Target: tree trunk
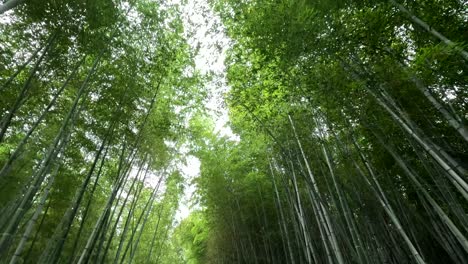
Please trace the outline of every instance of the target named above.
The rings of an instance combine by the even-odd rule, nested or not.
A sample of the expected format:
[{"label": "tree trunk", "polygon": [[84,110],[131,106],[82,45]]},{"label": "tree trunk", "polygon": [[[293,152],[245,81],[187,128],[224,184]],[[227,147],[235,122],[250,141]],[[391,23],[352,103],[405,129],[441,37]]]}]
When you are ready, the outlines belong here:
[{"label": "tree trunk", "polygon": [[369,174],[374,183],[374,186],[363,173],[360,168],[356,163],[355,166],[359,173],[371,188],[375,194],[383,208],[399,233],[403,238],[409,249],[413,257],[418,264],[424,264],[426,263],[421,256],[409,238],[402,226],[390,204],[378,181],[376,177],[372,168],[358,146],[356,142],[354,142],[356,148],[360,155],[362,161],[365,165]]},{"label": "tree trunk", "polygon": [[39,117],[33,124],[26,134],[17,146],[9,158],[0,171],[0,179],[5,176],[8,172],[11,166],[14,162],[20,155],[22,151],[29,139],[32,134],[35,130],[40,124],[50,110],[55,104],[58,98],[67,86],[68,84],[75,75],[79,67],[83,62],[86,56],[80,61],[73,70],[62,86],[54,95],[52,99],[46,107]]},{"label": "tree trunk", "polygon": [[9,10],[10,10],[16,7],[26,1],[24,0],[8,0],[8,1],[1,5],[0,6],[0,15],[4,13]]},{"label": "tree trunk", "polygon": [[[322,223],[324,224],[325,229],[328,233],[328,237],[333,249],[336,258],[339,264],[344,264],[344,260],[339,246],[336,237],[334,229],[332,225],[327,211],[322,202],[318,201],[318,208],[319,216],[323,215]],[[288,115],[289,120],[297,143],[298,145],[309,175],[315,192],[318,194],[320,193],[315,179],[302,147],[302,145],[297,134],[294,124],[290,115]]]},{"label": "tree trunk", "polygon": [[410,18],[412,22],[420,26],[424,29],[429,33],[443,42],[443,43],[459,52],[463,59],[467,60],[468,62],[468,52],[465,51],[460,47],[430,26],[425,22],[413,14],[407,9],[402,5],[398,3],[394,0],[390,0],[391,3]]},{"label": "tree trunk", "polygon": [[[29,239],[35,225],[40,214],[41,214],[48,196],[53,184],[55,176],[51,176],[42,196],[37,208],[36,209],[34,213],[32,218],[29,221],[25,231],[22,236],[20,241],[15,251],[13,256],[10,261],[10,264],[14,264],[19,262],[21,258],[21,254],[22,254],[26,244]],[[57,169],[58,171],[58,166]]]},{"label": "tree trunk", "polygon": [[[29,91],[32,80],[36,72],[39,68],[39,66],[50,49],[55,39],[57,34],[53,33],[49,38],[46,44],[45,48],[43,52],[36,62],[33,68],[30,72],[28,78],[24,84],[17,98],[13,104],[4,118],[2,118],[0,130],[0,143],[3,142],[6,133],[11,121],[18,110],[24,102],[28,91]],[[10,2],[12,1],[14,0],[10,0]],[[0,8],[1,10],[1,5]]]}]

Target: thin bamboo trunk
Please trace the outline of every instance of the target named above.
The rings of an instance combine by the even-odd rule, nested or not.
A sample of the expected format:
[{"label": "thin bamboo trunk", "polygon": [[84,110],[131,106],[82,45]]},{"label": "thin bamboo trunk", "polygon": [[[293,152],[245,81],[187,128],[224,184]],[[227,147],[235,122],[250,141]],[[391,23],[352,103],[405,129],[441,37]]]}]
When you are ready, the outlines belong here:
[{"label": "thin bamboo trunk", "polygon": [[78,106],[78,95],[74,103],[62,125],[58,134],[51,145],[45,157],[32,177],[32,182],[23,196],[17,208],[8,223],[0,240],[0,255],[3,254],[10,244],[9,242],[13,234],[17,229],[20,222],[31,205],[34,198],[49,170],[51,166],[52,162],[59,154],[64,152],[64,147],[68,143],[71,133],[66,133],[66,128],[68,124],[70,130],[71,130],[81,109],[83,105]]},{"label": "thin bamboo trunk", "polygon": [[[148,201],[146,205],[145,203],[145,208],[143,211],[142,216],[144,212],[145,213],[145,217],[144,219],[135,243],[134,248],[131,253],[130,255],[129,264],[133,262],[135,255],[137,251],[141,236],[142,235],[147,222],[152,211],[154,205],[154,201],[156,197],[157,192],[157,188],[155,188],[152,193],[149,200]],[[149,206],[149,209],[145,209]],[[124,255],[123,259],[125,257],[125,253]],[[136,230],[133,231],[136,233]]]},{"label": "thin bamboo trunk", "polygon": [[410,178],[418,189],[422,194],[422,195],[433,208],[436,213],[451,232],[460,244],[467,254],[468,252],[468,240],[452,221],[438,204],[431,196],[428,191],[424,188],[416,176],[406,163],[394,150],[388,143],[384,143],[380,135],[374,134],[378,137],[384,147],[390,153],[397,163]]},{"label": "thin bamboo trunk", "polygon": [[[131,184],[123,202],[120,208],[108,239],[107,242],[106,246],[103,253],[103,257],[102,260],[105,261],[113,240],[118,225],[123,212],[132,191],[134,186],[137,181],[137,178],[134,178]],[[118,256],[120,253],[123,241],[121,241],[125,239],[126,231],[128,227],[128,219],[129,221],[128,217],[124,228],[124,232],[122,235],[120,239],[119,246],[114,259],[114,264],[118,260]],[[139,176],[142,169],[143,169],[144,163],[146,161],[146,157],[141,163],[138,170],[137,175]],[[125,184],[121,186],[125,187]],[[130,215],[130,210],[129,213]],[[111,219],[113,218],[112,216]]]},{"label": "thin bamboo trunk", "polygon": [[[34,76],[45,56],[51,48],[57,35],[58,34],[54,33],[48,39],[45,47],[43,52],[36,62],[33,68],[30,72],[28,78],[25,82],[17,98],[13,104],[8,111],[5,117],[1,119],[0,136],[0,143],[4,141],[4,138],[12,120],[14,116],[23,103],[29,90]],[[1,13],[1,5],[0,7],[0,15]],[[14,0],[9,0],[12,1]]]},{"label": "thin bamboo trunk", "polygon": [[[327,211],[321,202],[318,202],[318,209],[321,213],[318,215],[323,215],[323,219],[326,221],[323,221],[326,232],[327,230],[329,240],[334,252],[334,254],[339,264],[344,264],[344,260],[339,246],[336,237],[334,229],[332,225]],[[302,147],[302,145],[298,137],[294,124],[290,115],[288,115],[289,120],[297,143],[298,145],[309,175],[315,192],[318,194],[320,193],[315,179]]]},{"label": "thin bamboo trunk", "polygon": [[288,230],[285,224],[285,219],[283,209],[281,205],[281,198],[280,200],[278,189],[275,181],[273,168],[271,163],[270,161],[271,181],[272,181],[275,193],[276,201],[279,213],[280,213],[280,221],[282,229],[286,238],[286,244],[287,244],[289,260],[292,261],[289,263],[295,263],[293,256],[293,251],[292,249],[290,240]]},{"label": "thin bamboo trunk", "polygon": [[51,201],[50,198],[45,209],[43,215],[35,233],[35,234],[30,244],[29,248],[27,252],[23,258],[24,262],[27,262],[31,254],[36,241],[39,235],[39,232],[41,229],[46,217],[51,204]]},{"label": "thin bamboo trunk", "polygon": [[379,104],[391,115],[393,119],[397,121],[399,125],[417,141],[434,159],[448,174],[452,182],[468,201],[468,184],[464,180],[451,165],[442,158],[438,150],[441,148],[434,148],[433,145],[427,142],[422,138],[405,122],[383,101],[376,94],[372,92],[372,93]]},{"label": "thin bamboo trunk", "polygon": [[[123,172],[122,174],[117,176],[113,188],[112,192],[107,201],[104,209],[96,223],[89,237],[77,263],[80,264],[84,263],[88,263],[89,257],[97,238],[104,223],[106,219],[110,213],[112,205],[117,195],[117,193],[120,189],[122,185],[128,177],[129,173]],[[120,160],[119,171],[121,167],[123,162],[125,158],[122,154]],[[132,160],[133,162],[133,157]]]},{"label": "thin bamboo trunk", "polygon": [[411,79],[418,89],[419,90],[423,93],[428,100],[442,115],[447,121],[449,125],[453,127],[462,137],[464,140],[468,142],[468,127],[466,126],[450,113],[432,94],[428,88],[424,87],[421,80],[414,76],[412,76]]},{"label": "thin bamboo trunk", "polygon": [[24,0],[8,0],[8,1],[1,5],[0,6],[0,15],[10,10],[15,8],[24,2],[26,1]]},{"label": "thin bamboo trunk", "polygon": [[80,61],[73,70],[72,72],[58,91],[54,95],[52,99],[38,118],[33,124],[26,134],[20,142],[12,153],[9,158],[0,171],[0,178],[5,177],[14,161],[19,157],[30,137],[35,130],[40,124],[50,110],[55,104],[58,98],[62,93],[68,84],[75,75],[77,71],[83,62],[86,56]]},{"label": "thin bamboo trunk", "polygon": [[26,62],[25,62],[19,67],[18,68],[13,75],[11,75],[8,79],[2,86],[0,90],[1,91],[6,89],[10,84],[26,67],[37,55],[43,48],[44,50],[44,46],[42,46],[37,49],[34,52],[27,60]]},{"label": "thin bamboo trunk", "polygon": [[[380,106],[381,106],[389,113],[393,120],[417,142],[444,170],[447,174],[449,179],[452,183],[468,202],[468,184],[459,173],[460,172],[466,175],[466,170],[457,162],[447,154],[439,147],[425,137],[422,136],[418,133],[416,125],[398,108],[392,98],[382,91],[380,91],[383,98],[366,84],[364,88],[370,93]],[[343,64],[344,68],[350,71],[354,79],[358,80],[362,79],[357,72],[342,60],[340,60]],[[393,110],[391,106],[393,106]]]},{"label": "thin bamboo trunk", "polygon": [[468,61],[468,52],[467,52],[443,35],[430,26],[425,22],[416,16],[412,13],[406,8],[402,5],[398,3],[394,0],[390,0],[391,4],[398,8],[401,12],[408,16],[412,22],[420,26],[429,33],[443,42],[443,43],[457,51],[462,57],[464,59]]},{"label": "thin bamboo trunk", "polygon": [[104,166],[106,158],[108,153],[109,147],[110,144],[108,144],[101,160],[101,161],[97,174],[93,183],[93,186],[91,191],[89,195],[88,201],[85,207],[85,210],[82,217],[79,229],[73,244],[70,256],[70,262],[74,260],[79,241],[81,237],[81,234],[85,225],[86,220],[93,200],[94,194],[98,184],[100,178],[102,174],[102,170]]},{"label": "thin bamboo trunk", "polygon": [[361,152],[356,142],[354,142],[355,146],[359,153],[362,161],[365,165],[368,172],[370,174],[374,184],[371,183],[363,173],[359,166],[355,162],[355,166],[359,173],[366,182],[371,188],[374,192],[384,210],[396,228],[399,233],[403,238],[411,253],[413,257],[417,263],[422,264],[426,263],[421,256],[409,238],[402,226],[400,222],[395,214],[380,185],[378,182],[373,170],[368,162],[366,158]]},{"label": "thin bamboo trunk", "polygon": [[312,258],[314,259],[314,263],[317,263],[318,261],[316,254],[312,245],[311,239],[307,230],[307,228],[304,213],[302,204],[295,174],[292,161],[291,163],[290,161],[291,168],[292,167],[291,171],[293,183],[297,206],[297,214],[299,218],[300,225],[305,244],[306,255],[308,263],[313,263]]},{"label": "thin bamboo trunk", "polygon": [[156,186],[155,186],[148,202],[145,206],[145,209],[148,205],[148,203],[150,204],[150,208],[146,213],[145,219],[140,230],[140,234],[138,235],[137,240],[135,244],[135,248],[130,257],[130,264],[133,262],[134,256],[135,253],[138,248],[139,242],[145,226],[153,209],[154,204],[155,204],[154,200],[156,199],[157,193],[158,192],[162,182],[163,182],[166,177],[166,168],[158,181]]},{"label": "thin bamboo trunk", "polygon": [[[94,159],[83,182],[80,187],[77,191],[73,200],[71,206],[65,213],[60,224],[57,227],[57,229],[40,258],[40,260],[44,260],[44,263],[47,257],[47,263],[55,263],[58,261],[67,238],[70,231],[71,226],[81,204],[81,202],[85,193],[92,176],[101,157],[101,155],[111,138],[114,130],[114,126],[117,121],[113,121],[107,129],[106,134],[98,150],[95,155]],[[48,254],[51,253],[51,256]]]},{"label": "thin bamboo trunk", "polygon": [[14,254],[9,263],[12,264],[19,263],[17,262],[21,261],[21,256],[25,247],[25,246],[28,241],[39,216],[41,214],[48,196],[53,184],[55,177],[51,176],[49,180],[39,203],[34,213],[32,218],[29,220],[28,224],[14,253]]},{"label": "thin bamboo trunk", "polygon": [[[116,255],[114,259],[114,263],[118,263],[122,247],[123,247],[130,222],[133,217],[135,208],[139,198],[139,194],[141,193],[141,189],[143,188],[143,183],[139,189],[136,190],[136,195],[134,195],[129,211],[127,215],[123,231],[120,235],[120,240]],[[148,166],[144,175],[143,182],[139,177],[142,167],[138,172],[136,178],[135,176],[135,180],[132,184],[132,186],[129,191],[128,194],[130,194],[134,183],[139,181],[142,183],[145,181],[149,168]],[[126,244],[128,245],[132,244],[133,235],[134,233],[133,232],[130,241]],[[125,250],[125,254],[128,249],[128,246]],[[147,157],[146,155],[144,159],[146,161]],[[125,207],[125,202],[123,206],[121,207]],[[142,166],[144,166],[144,163],[142,163]],[[123,258],[124,260],[125,256],[124,254]]]}]

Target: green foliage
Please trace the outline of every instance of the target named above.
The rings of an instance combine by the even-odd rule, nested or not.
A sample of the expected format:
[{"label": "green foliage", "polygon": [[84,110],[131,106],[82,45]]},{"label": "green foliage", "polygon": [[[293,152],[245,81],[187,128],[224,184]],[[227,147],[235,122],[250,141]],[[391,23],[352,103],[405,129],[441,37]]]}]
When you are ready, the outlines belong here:
[{"label": "green foliage", "polygon": [[[233,132],[240,136],[235,140],[215,134],[215,122],[207,115],[207,82],[213,80],[197,71],[194,58],[198,51],[189,46],[181,5],[147,0],[47,1],[23,1],[0,21],[0,262],[11,263],[443,263],[465,263],[468,255],[468,235],[466,165],[467,156],[467,41],[466,4],[457,0],[389,1],[307,1],[227,0],[211,1],[234,45],[227,50],[226,75],[230,89],[225,98]],[[180,222],[175,219],[188,183],[181,169],[187,154],[200,160],[200,175],[194,179],[196,210]]]},{"label": "green foliage", "polygon": [[[165,5],[149,1],[29,1],[15,9],[10,23],[1,23],[2,43],[1,91],[0,102],[2,131],[7,131],[1,140],[0,168],[5,168],[0,178],[1,199],[0,214],[2,232],[0,258],[28,263],[76,263],[82,257],[91,262],[130,261],[137,263],[175,263],[181,257],[177,254],[166,254],[167,249],[175,250],[176,245],[171,240],[175,214],[183,191],[183,179],[173,162],[183,158],[178,148],[186,141],[183,125],[191,109],[198,108],[205,93],[201,84],[201,76],[194,69],[193,55],[183,36],[182,20],[177,6]],[[48,181],[52,183],[50,192],[46,191]],[[48,206],[38,204],[43,198]],[[94,245],[91,249],[86,245],[91,241]],[[37,219],[30,221],[33,214],[37,214]],[[25,244],[20,244],[23,237],[27,238]],[[11,122],[7,117],[13,111]],[[15,251],[21,252],[14,257]]]},{"label": "green foliage", "polygon": [[[240,143],[209,137],[212,144],[200,144],[197,153],[202,163],[201,176],[197,180],[203,212],[212,231],[207,239],[207,262],[301,263],[314,262],[362,263],[411,262],[410,243],[419,245],[418,251],[427,263],[437,263],[447,258],[456,263],[462,263],[467,249],[461,249],[466,232],[451,245],[460,249],[460,254],[452,254],[442,233],[433,233],[433,229],[448,225],[429,199],[439,204],[460,230],[467,226],[455,219],[466,219],[454,211],[466,209],[466,201],[460,196],[466,193],[450,186],[450,176],[441,171],[443,165],[433,159],[436,151],[452,157],[457,166],[466,167],[461,161],[466,157],[467,144],[449,122],[458,115],[460,126],[466,126],[466,95],[466,64],[460,50],[464,45],[445,46],[417,24],[392,1],[258,1],[212,1],[235,45],[228,51],[227,76],[231,89],[227,97],[233,130],[240,135]],[[459,1],[396,1],[457,44],[462,43],[466,25],[459,19],[462,13]],[[409,176],[412,171],[425,185],[424,190]],[[389,236],[395,241],[400,241],[402,235],[409,236],[409,243],[389,242]],[[371,250],[386,252],[381,256],[370,254]],[[400,231],[390,225],[404,225]],[[428,150],[422,143],[438,148]],[[439,110],[444,108],[451,117]],[[424,90],[429,89],[432,99]],[[328,216],[331,222],[324,222]]]}]

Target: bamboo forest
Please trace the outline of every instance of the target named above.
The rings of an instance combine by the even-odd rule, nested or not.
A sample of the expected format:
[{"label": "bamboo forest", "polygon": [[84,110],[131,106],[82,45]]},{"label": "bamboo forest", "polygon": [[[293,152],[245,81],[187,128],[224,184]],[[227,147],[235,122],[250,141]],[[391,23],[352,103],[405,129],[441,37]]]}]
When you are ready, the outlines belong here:
[{"label": "bamboo forest", "polygon": [[404,263],[468,264],[468,2],[464,0],[0,0],[0,264],[112,263],[139,264],[241,264],[245,263],[388,264]]}]

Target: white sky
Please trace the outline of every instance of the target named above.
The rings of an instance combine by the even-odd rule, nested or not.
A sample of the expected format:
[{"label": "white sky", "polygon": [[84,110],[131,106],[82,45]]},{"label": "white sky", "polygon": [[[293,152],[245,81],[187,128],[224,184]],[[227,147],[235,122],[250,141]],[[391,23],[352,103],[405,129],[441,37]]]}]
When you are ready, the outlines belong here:
[{"label": "white sky", "polygon": [[[226,83],[225,67],[224,62],[227,50],[230,46],[230,40],[226,35],[220,19],[211,9],[206,0],[189,0],[186,4],[181,6],[182,16],[186,36],[192,49],[196,50],[198,47],[198,53],[195,58],[196,68],[203,73],[207,74],[212,73],[213,77],[212,81],[205,84],[211,95],[205,104],[212,118],[215,122],[215,132],[222,136],[226,136],[233,140],[239,140],[238,136],[234,134],[231,129],[227,125],[228,117],[228,113],[223,103],[223,96],[229,89]],[[198,208],[198,205],[194,204],[191,198],[195,190],[195,186],[191,184],[192,180],[200,174],[200,162],[195,156],[188,156],[186,160],[186,164],[181,164],[179,168],[184,176],[186,185],[184,195],[176,215],[176,220],[179,221],[188,216],[192,210]],[[172,3],[180,3],[180,0],[172,0]]]}]

